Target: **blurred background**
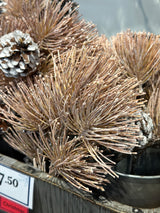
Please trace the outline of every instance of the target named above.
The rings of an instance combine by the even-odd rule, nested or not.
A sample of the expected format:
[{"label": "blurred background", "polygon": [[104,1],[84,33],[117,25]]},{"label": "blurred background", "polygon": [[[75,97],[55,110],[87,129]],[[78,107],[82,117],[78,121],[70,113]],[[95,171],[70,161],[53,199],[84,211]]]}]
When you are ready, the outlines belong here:
[{"label": "blurred background", "polygon": [[133,31],[142,31],[151,32],[155,34],[160,34],[160,0],[75,0],[80,6],[79,10],[82,17],[88,21],[90,21],[97,25],[98,30],[100,34],[104,34],[108,37],[112,36],[119,32],[124,31],[129,28]]}]

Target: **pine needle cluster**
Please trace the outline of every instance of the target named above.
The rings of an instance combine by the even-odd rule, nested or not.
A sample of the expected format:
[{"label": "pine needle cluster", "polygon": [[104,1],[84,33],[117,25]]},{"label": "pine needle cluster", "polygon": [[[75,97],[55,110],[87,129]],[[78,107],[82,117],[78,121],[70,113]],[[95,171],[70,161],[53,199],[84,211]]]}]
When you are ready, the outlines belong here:
[{"label": "pine needle cluster", "polygon": [[[89,43],[97,36],[97,33],[94,25],[90,23],[86,23],[83,19],[80,19],[80,15],[76,9],[71,9],[74,7],[74,3],[70,1],[65,3],[65,1],[63,0],[59,2],[55,1],[43,0],[30,0],[32,1],[25,0],[15,1],[15,0],[8,1],[7,8],[7,13],[4,19],[7,19],[7,23],[2,22],[5,26],[1,29],[5,30],[5,34],[16,29],[18,29],[29,33],[36,43],[38,43],[41,51],[50,51],[55,54],[58,51],[63,52],[69,49],[74,45],[81,47],[84,42]],[[6,32],[7,25],[12,23],[12,29],[8,28]],[[12,21],[15,20],[15,22]],[[16,25],[19,24],[19,26]]]},{"label": "pine needle cluster", "polygon": [[159,90],[160,86],[159,81],[160,71],[160,44],[159,35],[154,35],[153,33],[139,32],[138,33],[128,30],[125,32],[119,33],[115,36],[113,36],[111,40],[113,48],[113,51],[117,60],[119,66],[124,67],[124,75],[127,75],[127,77],[135,77],[139,85],[141,91],[142,89],[143,97],[146,102],[145,107],[143,110],[149,114],[153,122],[154,128],[154,137],[159,138],[159,105],[160,95]]},{"label": "pine needle cluster", "polygon": [[[109,174],[115,177],[116,175],[112,168],[114,163],[110,158],[108,152],[113,150],[117,152],[126,153],[131,153],[133,148],[138,145],[138,140],[140,140],[139,131],[139,127],[135,124],[140,118],[138,113],[144,103],[136,98],[138,94],[136,91],[137,83],[134,78],[129,78],[122,82],[121,69],[116,66],[114,57],[104,54],[104,51],[99,51],[96,56],[89,48],[83,47],[81,50],[74,47],[65,54],[59,54],[58,58],[53,56],[52,68],[47,75],[36,77],[34,81],[22,82],[17,83],[15,87],[14,83],[7,87],[5,92],[1,92],[0,96],[5,104],[5,109],[1,109],[1,113],[4,117],[12,126],[12,131],[6,137],[7,142],[26,153],[30,152],[33,143],[36,147],[32,153],[27,155],[32,159],[38,159],[40,154],[44,159],[49,159],[50,164],[49,173],[57,176],[61,176],[77,187],[88,191],[91,186],[103,190],[103,186],[108,180],[103,176]],[[18,147],[22,142],[24,136],[26,146],[23,145]],[[39,150],[39,155],[37,155],[37,150]]]},{"label": "pine needle cluster", "polygon": [[123,66],[127,73],[127,75],[132,77],[134,76],[139,80],[137,81],[141,81],[144,83],[159,70],[160,66],[160,51],[159,53],[160,43],[159,36],[157,36],[151,33],[141,32],[136,33],[132,32],[129,29],[125,32],[119,33],[115,36],[112,37],[112,41],[114,52],[118,60],[119,64]]},{"label": "pine needle cluster", "polygon": [[[88,45],[93,44],[92,40],[95,40],[97,36],[97,32],[95,27],[92,23],[88,23],[82,19],[81,19],[74,2],[62,0],[63,1],[35,0],[30,0],[32,1],[24,0],[17,1],[15,0],[6,1],[6,12],[0,16],[0,36],[2,36],[17,30],[21,31],[23,33],[28,33],[33,40],[38,46],[40,51],[40,64],[34,72],[43,72],[45,66],[49,63],[46,59],[51,57],[49,57],[51,53],[55,55],[58,51],[61,53],[65,52],[73,46],[77,46],[79,49],[83,44]],[[10,81],[15,80],[12,78],[6,78],[0,71],[1,79],[1,85],[6,84]]]},{"label": "pine needle cluster", "polygon": [[[117,176],[113,168],[115,164],[110,156],[115,153],[121,153],[132,154],[134,150],[142,139],[142,127],[136,124],[142,121],[142,109],[149,112],[154,124],[154,134],[159,137],[160,108],[160,94],[159,89],[160,85],[159,70],[160,59],[159,50],[159,37],[152,34],[127,32],[118,34],[109,41],[104,35],[98,36],[94,25],[86,22],[80,18],[77,7],[72,1],[28,0],[7,0],[6,11],[0,18],[0,37],[16,30],[28,33],[40,50],[40,63],[36,69],[37,74],[11,82],[4,78],[5,86],[1,87],[0,98],[3,104],[0,108],[0,118],[10,126],[5,135],[5,139],[11,146],[27,155],[34,165],[43,171],[48,170],[50,175],[61,177],[76,187],[90,192],[93,187],[104,191],[104,185],[109,183],[106,175]],[[145,106],[139,87],[148,92],[147,102]],[[20,39],[20,44],[24,47],[23,43]]]}]

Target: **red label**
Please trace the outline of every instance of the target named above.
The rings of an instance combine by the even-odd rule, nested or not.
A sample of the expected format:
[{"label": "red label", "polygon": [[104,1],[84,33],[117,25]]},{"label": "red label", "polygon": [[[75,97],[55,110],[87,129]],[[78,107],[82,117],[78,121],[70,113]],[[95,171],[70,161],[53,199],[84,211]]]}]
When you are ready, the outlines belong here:
[{"label": "red label", "polygon": [[28,213],[28,208],[25,207],[12,201],[0,196],[0,209],[6,211],[8,213]]}]

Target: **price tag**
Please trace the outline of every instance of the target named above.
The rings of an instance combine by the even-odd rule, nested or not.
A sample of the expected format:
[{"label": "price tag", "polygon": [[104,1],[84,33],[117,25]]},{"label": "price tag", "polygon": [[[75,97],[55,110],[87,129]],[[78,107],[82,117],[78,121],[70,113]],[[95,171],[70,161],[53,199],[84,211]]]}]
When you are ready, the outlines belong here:
[{"label": "price tag", "polygon": [[33,208],[33,194],[34,182],[34,178],[31,177],[23,174],[14,170],[3,165],[0,165],[0,194],[5,197],[14,201],[22,205],[31,209]]}]

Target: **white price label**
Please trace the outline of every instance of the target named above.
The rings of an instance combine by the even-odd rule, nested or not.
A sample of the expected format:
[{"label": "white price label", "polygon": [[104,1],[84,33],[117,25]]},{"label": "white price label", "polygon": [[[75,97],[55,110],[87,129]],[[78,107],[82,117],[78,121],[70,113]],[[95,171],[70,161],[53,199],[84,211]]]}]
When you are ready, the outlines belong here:
[{"label": "white price label", "polygon": [[5,166],[1,165],[0,166],[0,194],[5,197],[10,199],[22,205],[31,209],[33,208],[33,194],[34,182],[34,178],[31,177],[23,174]]}]

